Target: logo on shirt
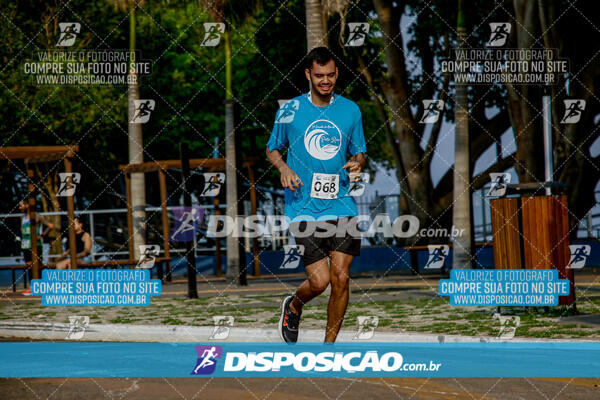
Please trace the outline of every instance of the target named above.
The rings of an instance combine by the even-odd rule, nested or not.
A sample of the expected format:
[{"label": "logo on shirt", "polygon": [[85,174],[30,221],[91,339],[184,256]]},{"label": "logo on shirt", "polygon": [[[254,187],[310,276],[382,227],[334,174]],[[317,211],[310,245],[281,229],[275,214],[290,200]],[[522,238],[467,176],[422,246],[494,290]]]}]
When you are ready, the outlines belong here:
[{"label": "logo on shirt", "polygon": [[339,151],[341,146],[342,138],[341,132],[337,126],[332,122],[327,120],[318,120],[310,124],[305,133],[304,138],[305,147],[309,154],[313,157],[320,160],[328,160],[334,157]]}]

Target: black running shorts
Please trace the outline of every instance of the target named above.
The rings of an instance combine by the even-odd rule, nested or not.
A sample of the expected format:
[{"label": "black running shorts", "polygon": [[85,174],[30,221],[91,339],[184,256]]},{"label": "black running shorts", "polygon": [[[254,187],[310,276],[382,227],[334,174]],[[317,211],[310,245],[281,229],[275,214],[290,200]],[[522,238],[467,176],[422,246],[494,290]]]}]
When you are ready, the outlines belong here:
[{"label": "black running shorts", "polygon": [[[308,221],[295,222],[290,224],[290,230],[295,240],[296,244],[304,246],[304,253],[302,257],[305,267],[329,256],[329,251],[336,251],[355,256],[360,255],[361,241],[361,236],[356,236],[356,218],[343,217],[337,220],[317,221]],[[348,229],[354,223],[355,230]]]}]

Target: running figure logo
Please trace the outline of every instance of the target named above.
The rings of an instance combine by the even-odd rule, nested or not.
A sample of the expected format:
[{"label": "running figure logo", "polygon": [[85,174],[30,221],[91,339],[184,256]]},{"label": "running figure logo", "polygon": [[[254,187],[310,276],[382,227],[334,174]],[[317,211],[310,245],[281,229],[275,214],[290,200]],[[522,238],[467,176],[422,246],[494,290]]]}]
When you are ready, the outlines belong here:
[{"label": "running figure logo", "polygon": [[423,269],[436,269],[443,268],[445,260],[449,253],[449,245],[428,245],[428,249],[429,255],[428,259]]},{"label": "running figure logo", "polygon": [[228,338],[230,330],[233,326],[234,322],[234,316],[213,316],[214,326],[213,332],[209,337],[209,339],[220,340],[224,340]]},{"label": "running figure logo", "polygon": [[290,244],[292,245],[284,245],[284,254],[283,261],[279,269],[295,269],[299,267],[301,258],[304,253],[305,249],[303,245]]},{"label": "running figure logo", "polygon": [[56,44],[57,47],[69,47],[73,45],[77,37],[77,34],[80,33],[80,23],[65,22],[67,23],[59,23],[60,35],[58,40]]},{"label": "running figure logo", "polygon": [[69,330],[64,340],[78,340],[83,338],[85,331],[89,326],[89,316],[69,316]]},{"label": "running figure logo", "polygon": [[225,173],[203,173],[205,185],[201,193],[201,197],[214,197],[218,195],[222,186],[225,182]]},{"label": "running figure logo", "polygon": [[365,172],[359,174],[359,180],[351,181],[349,186],[348,193],[349,196],[356,197],[362,196],[365,192],[366,186],[370,179],[370,174]]},{"label": "running figure logo", "polygon": [[198,357],[196,366],[191,374],[192,375],[210,375],[215,371],[217,363],[217,359],[220,359],[222,355],[222,350],[221,346],[209,346],[203,345],[201,346],[195,346]]},{"label": "running figure logo", "polygon": [[497,336],[498,339],[509,340],[514,338],[517,329],[520,325],[520,316],[503,316],[498,313],[493,313],[493,319],[498,319],[500,323],[500,328],[499,332]]},{"label": "running figure logo", "polygon": [[155,100],[145,99],[143,100],[134,100],[134,115],[130,123],[138,123],[142,124],[148,122],[152,111],[154,111],[155,107]]},{"label": "running figure logo", "polygon": [[160,245],[139,245],[140,257],[136,266],[137,269],[149,269],[154,266],[156,257],[160,254]]},{"label": "running figure logo", "polygon": [[444,100],[423,100],[424,111],[422,117],[418,123],[425,124],[435,123],[438,121],[440,114],[444,107]]},{"label": "running figure logo", "polygon": [[504,23],[489,23],[491,31],[490,39],[487,43],[487,47],[500,47],[504,45],[510,33],[511,29],[511,24],[506,22]]},{"label": "running figure logo", "polygon": [[507,188],[507,184],[511,183],[511,173],[490,173],[491,184],[488,192],[486,196],[498,197],[502,197],[505,193]]},{"label": "running figure logo", "polygon": [[299,109],[300,104],[298,100],[279,100],[280,106],[276,116],[275,123],[289,123],[293,122],[296,113]]},{"label": "running figure logo", "polygon": [[573,124],[579,122],[579,121],[584,110],[586,105],[586,101],[582,99],[573,99],[569,100],[564,100],[565,108],[565,113],[563,119],[561,120],[561,124]]},{"label": "running figure logo", "polygon": [[568,264],[567,264],[566,268],[577,269],[583,268],[586,264],[587,258],[591,253],[591,245],[569,245],[570,253],[570,259]]},{"label": "running figure logo", "polygon": [[379,320],[378,316],[357,316],[358,329],[357,333],[353,337],[354,340],[367,340],[371,339],[374,335],[375,330],[378,325]]},{"label": "running figure logo", "polygon": [[358,47],[363,45],[370,28],[369,24],[365,22],[353,23],[348,23],[349,33],[348,39],[344,46],[353,47]]},{"label": "running figure logo", "polygon": [[81,173],[59,173],[60,185],[58,191],[56,195],[58,197],[69,197],[75,195],[76,188],[80,181],[81,177]]},{"label": "running figure logo", "polygon": [[188,242],[193,241],[196,233],[196,223],[202,219],[203,211],[200,207],[178,207],[173,209],[173,213],[175,218],[175,225],[173,228],[173,232],[170,238],[171,241],[182,242]]},{"label": "running figure logo", "polygon": [[213,47],[217,46],[220,42],[221,34],[225,32],[225,23],[207,23],[202,24],[204,25],[205,33],[204,38],[201,44],[201,46],[209,47]]}]

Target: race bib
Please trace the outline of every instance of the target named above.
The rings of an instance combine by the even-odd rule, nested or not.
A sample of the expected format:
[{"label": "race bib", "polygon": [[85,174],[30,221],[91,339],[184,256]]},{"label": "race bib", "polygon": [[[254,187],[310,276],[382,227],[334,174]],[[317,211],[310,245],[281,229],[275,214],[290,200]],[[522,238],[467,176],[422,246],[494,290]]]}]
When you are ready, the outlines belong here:
[{"label": "race bib", "polygon": [[327,199],[336,199],[339,191],[339,174],[334,174],[314,173],[312,182],[311,187],[311,191],[310,196],[314,198]]}]

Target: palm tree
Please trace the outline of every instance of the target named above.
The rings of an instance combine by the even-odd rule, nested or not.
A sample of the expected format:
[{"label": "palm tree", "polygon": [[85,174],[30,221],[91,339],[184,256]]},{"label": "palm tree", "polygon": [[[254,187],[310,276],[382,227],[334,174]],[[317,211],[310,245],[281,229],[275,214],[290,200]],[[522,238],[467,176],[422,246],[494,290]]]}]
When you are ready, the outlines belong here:
[{"label": "palm tree", "polygon": [[[453,200],[453,226],[463,233],[454,238],[453,251],[453,268],[472,268],[472,261],[471,206],[471,181],[469,153],[468,109],[467,88],[466,84],[456,82],[456,91],[455,120],[455,150]],[[457,30],[458,34],[457,39],[459,50],[465,46],[466,32],[462,5],[463,1],[459,0]]]},{"label": "palm tree", "polygon": [[320,46],[327,46],[326,25],[323,15],[321,0],[305,0],[306,18],[307,44],[307,51]]},{"label": "palm tree", "polygon": [[[251,15],[257,7],[257,2],[241,0],[201,0],[201,2],[214,22],[226,23],[224,35],[224,48],[226,64],[225,73],[225,126],[226,190],[227,216],[235,218],[240,214],[241,209],[240,205],[241,201],[238,196],[239,182],[238,172],[242,168],[239,164],[240,156],[237,144],[240,138],[236,138],[235,123],[235,111],[236,101],[233,95],[231,44],[230,25],[240,21]],[[241,285],[246,285],[245,250],[239,237],[228,235],[226,244],[227,264],[227,279],[236,282]]]},{"label": "palm tree", "polygon": [[[143,6],[144,0],[138,0],[136,5],[136,0],[109,0],[114,6],[124,12],[129,12],[129,47],[131,58],[129,71],[128,98],[128,143],[129,163],[132,164],[142,163],[144,159],[143,153],[144,151],[141,124],[137,123],[130,123],[134,119],[135,111],[135,100],[139,100],[139,89],[137,73],[135,69],[136,31],[136,6]],[[130,182],[133,220],[133,237],[128,240],[133,240],[134,258],[138,259],[140,255],[139,245],[145,245],[146,237],[145,223],[146,219],[145,207],[146,203],[145,188],[145,177],[144,173],[132,173]]]}]

